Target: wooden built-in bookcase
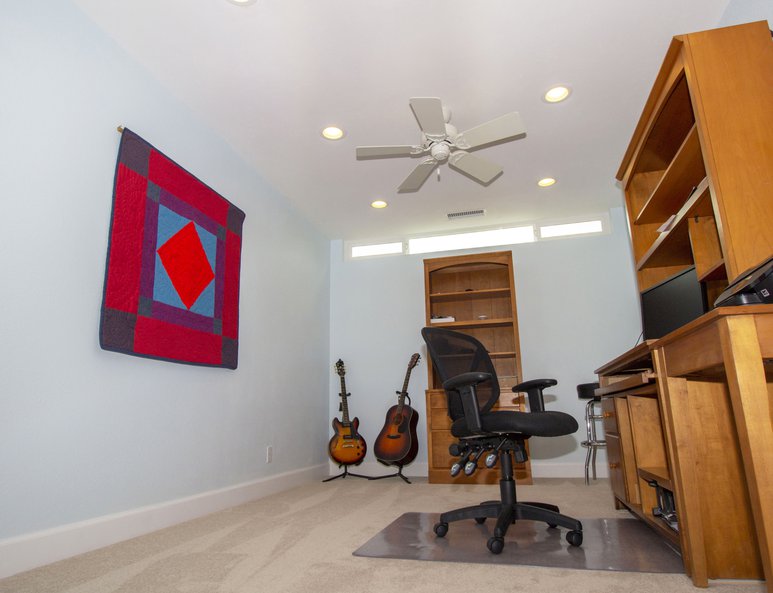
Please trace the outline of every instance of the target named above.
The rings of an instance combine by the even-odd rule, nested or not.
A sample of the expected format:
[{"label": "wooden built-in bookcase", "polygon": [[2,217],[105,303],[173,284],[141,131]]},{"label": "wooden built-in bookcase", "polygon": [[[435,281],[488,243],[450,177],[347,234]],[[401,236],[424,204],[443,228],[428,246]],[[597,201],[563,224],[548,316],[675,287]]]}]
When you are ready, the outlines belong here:
[{"label": "wooden built-in bookcase", "polygon": [[[496,369],[500,387],[500,397],[495,409],[524,410],[522,394],[512,393],[511,388],[522,380],[515,291],[511,251],[480,254],[437,258],[424,260],[426,325],[452,329],[473,336],[486,346]],[[499,479],[499,472],[481,467],[470,478],[463,474],[453,478],[448,471],[456,459],[449,454],[448,446],[457,440],[451,435],[445,394],[439,377],[430,362],[428,366],[429,379],[426,397],[429,469],[429,481],[433,483],[496,483]],[[518,483],[531,483],[531,470],[528,462],[514,466]],[[433,318],[453,318],[453,321],[433,322]]]}]

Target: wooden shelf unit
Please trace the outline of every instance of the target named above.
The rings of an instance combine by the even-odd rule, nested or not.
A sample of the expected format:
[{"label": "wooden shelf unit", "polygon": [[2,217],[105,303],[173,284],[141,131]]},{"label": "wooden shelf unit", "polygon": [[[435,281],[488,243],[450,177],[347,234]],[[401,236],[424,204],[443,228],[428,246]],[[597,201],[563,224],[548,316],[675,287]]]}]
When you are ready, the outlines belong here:
[{"label": "wooden shelf unit", "polygon": [[[649,340],[598,369],[612,492],[617,508],[627,508],[680,548],[686,572],[696,586],[707,587],[710,579],[766,579],[768,593],[773,593],[773,486],[770,453],[773,449],[773,304],[717,308],[657,340]],[[623,187],[640,292],[693,265],[707,292],[709,307],[728,284],[773,255],[773,144],[769,139],[773,123],[773,43],[767,21],[751,23],[674,37],[616,176]],[[678,519],[678,532],[652,513],[658,495],[651,482],[672,493]]]},{"label": "wooden shelf unit", "polygon": [[[773,252],[773,236],[768,231],[773,215],[773,149],[768,135],[773,126],[773,110],[770,106],[773,95],[773,44],[766,21],[746,24],[674,37],[617,175],[624,189],[640,292],[694,264],[700,281],[706,284],[710,303],[735,278],[768,258]],[[673,216],[677,217],[665,233],[658,230]]]},{"label": "wooden shelf unit", "polygon": [[[523,394],[512,393],[511,388],[522,380],[512,256],[510,251],[480,254],[436,258],[424,260],[426,326],[449,328],[474,336],[486,346],[496,369],[500,385],[500,398],[494,409],[525,410]],[[490,470],[482,466],[470,477],[463,475],[452,477],[449,470],[456,458],[452,458],[447,448],[456,440],[451,435],[445,395],[441,382],[430,361],[428,365],[429,379],[426,398],[429,463],[429,482],[434,483],[498,483],[499,477],[497,469]],[[514,465],[517,483],[531,483],[531,470],[528,462]],[[454,317],[453,322],[432,322],[433,317]]]}]

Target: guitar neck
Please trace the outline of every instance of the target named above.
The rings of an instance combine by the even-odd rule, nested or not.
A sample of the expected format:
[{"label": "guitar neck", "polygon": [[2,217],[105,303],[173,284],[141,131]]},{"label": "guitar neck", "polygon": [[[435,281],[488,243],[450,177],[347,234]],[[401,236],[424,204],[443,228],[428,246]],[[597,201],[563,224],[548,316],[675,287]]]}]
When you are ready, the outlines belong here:
[{"label": "guitar neck", "polygon": [[408,394],[407,390],[412,370],[418,362],[418,354],[414,354],[409,363],[407,368],[405,377],[404,382],[402,388],[398,393],[398,412],[401,413],[404,405],[405,399]]},{"label": "guitar neck", "polygon": [[349,425],[350,423],[348,408],[348,403],[347,399],[349,395],[346,390],[345,380],[343,374],[340,377],[341,390],[340,395],[341,399],[342,421],[343,425]]}]

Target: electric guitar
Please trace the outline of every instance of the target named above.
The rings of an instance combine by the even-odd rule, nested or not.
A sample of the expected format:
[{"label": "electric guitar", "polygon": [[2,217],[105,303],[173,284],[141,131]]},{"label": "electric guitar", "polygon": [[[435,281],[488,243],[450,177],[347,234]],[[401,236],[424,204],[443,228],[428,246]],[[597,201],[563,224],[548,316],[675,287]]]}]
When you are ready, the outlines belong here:
[{"label": "electric guitar", "polygon": [[378,461],[386,465],[404,466],[414,460],[418,451],[418,442],[416,432],[419,415],[409,404],[405,403],[406,398],[410,401],[407,389],[411,371],[418,363],[421,355],[414,353],[409,361],[402,390],[396,392],[398,396],[398,404],[390,408],[387,413],[385,424],[374,445],[374,452]]},{"label": "electric guitar", "polygon": [[345,380],[345,369],[343,361],[339,359],[335,365],[336,373],[340,376],[341,390],[340,394],[341,400],[339,408],[342,413],[342,420],[333,419],[332,424],[335,433],[329,443],[328,450],[331,458],[340,465],[359,465],[367,453],[367,446],[365,441],[358,433],[359,421],[356,417],[350,422],[349,417],[347,398],[351,395],[346,391]]}]

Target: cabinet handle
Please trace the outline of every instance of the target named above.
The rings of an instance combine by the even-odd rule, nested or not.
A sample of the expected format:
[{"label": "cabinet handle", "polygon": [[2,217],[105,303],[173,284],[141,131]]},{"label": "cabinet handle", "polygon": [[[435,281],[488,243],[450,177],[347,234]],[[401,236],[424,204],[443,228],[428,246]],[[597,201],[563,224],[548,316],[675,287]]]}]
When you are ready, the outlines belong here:
[{"label": "cabinet handle", "polygon": [[602,415],[603,418],[610,418],[614,417],[614,413],[610,412],[604,412]]},{"label": "cabinet handle", "polygon": [[620,467],[620,464],[618,463],[609,463],[609,468],[613,470],[616,469]]}]

